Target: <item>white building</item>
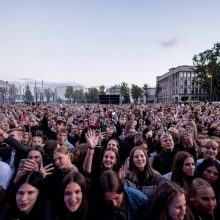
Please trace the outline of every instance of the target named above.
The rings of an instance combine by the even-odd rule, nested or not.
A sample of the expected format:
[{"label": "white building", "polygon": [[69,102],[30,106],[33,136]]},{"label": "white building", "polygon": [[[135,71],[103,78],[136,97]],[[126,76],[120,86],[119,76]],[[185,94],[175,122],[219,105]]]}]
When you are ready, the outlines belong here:
[{"label": "white building", "polygon": [[176,102],[190,100],[202,100],[207,99],[207,95],[204,91],[200,86],[199,84],[195,83],[194,79],[196,78],[195,66],[189,66],[185,65],[169,69],[169,72],[157,77],[157,84],[159,89],[158,98],[158,102],[166,103],[169,102]]},{"label": "white building", "polygon": [[[56,101],[59,99],[64,100],[62,101],[67,101],[67,98],[65,96],[66,90],[68,86],[62,86],[55,88],[55,97]],[[76,90],[80,90],[82,89],[84,93],[88,91],[87,90],[85,87],[81,86],[80,86],[76,85],[78,86],[73,86],[73,91]]]}]

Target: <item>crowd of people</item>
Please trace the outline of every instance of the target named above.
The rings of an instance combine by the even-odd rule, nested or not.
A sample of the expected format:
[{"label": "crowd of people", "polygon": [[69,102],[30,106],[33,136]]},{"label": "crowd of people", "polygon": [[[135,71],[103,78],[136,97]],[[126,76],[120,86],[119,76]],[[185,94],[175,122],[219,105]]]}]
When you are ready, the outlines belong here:
[{"label": "crowd of people", "polygon": [[166,104],[151,103],[147,104],[65,104],[32,106],[24,105],[6,105],[0,106],[0,220],[6,220],[143,220],[216,220],[220,218],[220,105],[206,103],[190,104],[172,103]]}]

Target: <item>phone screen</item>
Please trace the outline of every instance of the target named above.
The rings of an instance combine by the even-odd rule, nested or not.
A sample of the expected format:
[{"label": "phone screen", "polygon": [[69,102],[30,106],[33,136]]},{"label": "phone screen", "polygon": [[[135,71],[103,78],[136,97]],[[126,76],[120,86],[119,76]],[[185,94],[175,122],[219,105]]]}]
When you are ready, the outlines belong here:
[{"label": "phone screen", "polygon": [[43,166],[49,165],[49,164],[53,163],[52,155],[48,154],[47,154],[43,156]]},{"label": "phone screen", "polygon": [[20,160],[22,167],[24,165],[27,160],[28,159],[22,159]]},{"label": "phone screen", "polygon": [[106,125],[102,125],[101,128],[101,132],[106,132],[107,130],[107,126]]}]

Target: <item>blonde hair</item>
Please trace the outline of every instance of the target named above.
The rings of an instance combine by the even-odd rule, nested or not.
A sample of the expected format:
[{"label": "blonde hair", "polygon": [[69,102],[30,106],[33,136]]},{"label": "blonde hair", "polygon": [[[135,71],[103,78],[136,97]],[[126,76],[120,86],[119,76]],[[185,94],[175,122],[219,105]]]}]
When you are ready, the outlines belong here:
[{"label": "blonde hair", "polygon": [[173,138],[171,134],[163,133],[165,134],[162,134],[161,138],[160,136],[160,141],[163,139],[168,138],[172,138],[173,141]]},{"label": "blonde hair", "polygon": [[15,128],[13,129],[12,129],[8,132],[9,134],[13,132],[16,132],[19,137],[23,137],[24,131],[24,129],[20,128]]},{"label": "blonde hair", "polygon": [[65,155],[68,155],[71,161],[73,160],[73,155],[72,154],[65,145],[63,145],[59,147],[54,150],[53,155],[56,153],[61,153]]},{"label": "blonde hair", "polygon": [[[125,125],[124,134],[127,135],[128,135],[129,131],[132,127],[133,125],[133,121],[132,120],[128,120]],[[134,129],[135,129],[135,128],[134,127]]]},{"label": "blonde hair", "polygon": [[192,181],[190,189],[190,197],[194,197],[195,194],[197,190],[204,188],[212,188],[212,186],[205,180],[201,178],[196,178]]},{"label": "blonde hair", "polygon": [[215,140],[211,139],[204,139],[203,141],[202,139],[201,146],[202,147],[214,147],[218,148],[219,151],[219,146],[217,142]]},{"label": "blonde hair", "polygon": [[29,140],[27,144],[30,145],[31,145],[32,139],[32,134],[29,132],[24,132],[23,135],[23,139],[24,137],[24,136],[28,136],[29,138]]},{"label": "blonde hair", "polygon": [[174,143],[179,143],[180,137],[179,132],[176,128],[172,127],[171,126],[168,130],[168,133],[169,131],[173,139]]}]

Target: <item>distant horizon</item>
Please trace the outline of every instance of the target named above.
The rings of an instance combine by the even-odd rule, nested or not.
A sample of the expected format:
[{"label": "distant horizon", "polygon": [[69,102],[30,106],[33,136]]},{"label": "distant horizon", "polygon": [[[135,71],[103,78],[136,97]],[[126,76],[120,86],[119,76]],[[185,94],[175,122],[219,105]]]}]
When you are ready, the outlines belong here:
[{"label": "distant horizon", "polygon": [[[43,79],[43,86],[48,86],[53,87],[57,86],[57,87],[74,86],[80,86],[84,88],[88,88],[95,87],[97,88],[101,86],[100,85],[96,86],[91,86],[91,87],[75,82],[58,82],[44,81]],[[34,81],[30,79],[24,80],[19,81],[19,78],[16,82],[16,80],[4,80],[7,81],[11,84],[24,85],[22,86],[29,85],[35,85],[35,79]],[[38,87],[42,85],[42,80],[40,81],[36,80],[36,84]],[[117,85],[121,85],[121,83],[117,83],[117,84],[109,86],[105,86],[105,88],[108,88],[113,87]],[[156,87],[150,86],[148,87],[150,88],[154,88]],[[128,84],[128,87],[131,87],[131,85],[129,86]]]}]

